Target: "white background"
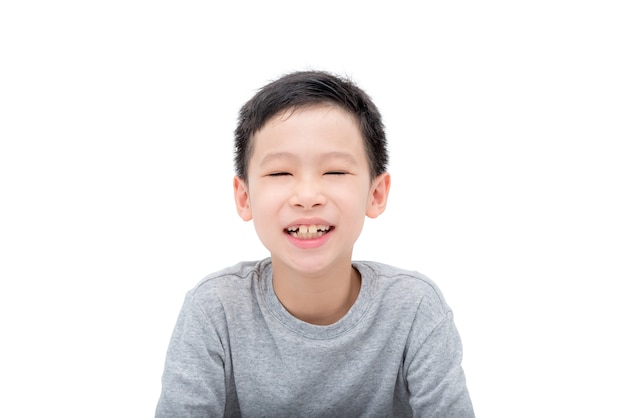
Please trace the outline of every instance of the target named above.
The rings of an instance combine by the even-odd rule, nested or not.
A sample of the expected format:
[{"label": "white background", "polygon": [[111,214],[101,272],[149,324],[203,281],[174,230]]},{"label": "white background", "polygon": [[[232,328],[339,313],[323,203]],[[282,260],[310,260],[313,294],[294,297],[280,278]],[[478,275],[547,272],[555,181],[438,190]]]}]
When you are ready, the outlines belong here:
[{"label": "white background", "polygon": [[354,255],[421,271],[437,282],[454,310],[465,348],[464,366],[477,417],[626,416],[623,282],[626,278],[626,151],[626,15],[620,1],[448,1],[407,4],[355,1],[172,2],[127,0],[123,1],[5,1],[0,7],[0,332],[0,417],[153,417],[166,348],[185,292],[208,273],[242,260],[266,257],[250,224],[237,218],[232,197],[232,135],[239,107],[263,84],[293,69],[323,69],[350,76],[375,99],[386,123],[391,155],[392,192],[386,214],[366,224]]}]

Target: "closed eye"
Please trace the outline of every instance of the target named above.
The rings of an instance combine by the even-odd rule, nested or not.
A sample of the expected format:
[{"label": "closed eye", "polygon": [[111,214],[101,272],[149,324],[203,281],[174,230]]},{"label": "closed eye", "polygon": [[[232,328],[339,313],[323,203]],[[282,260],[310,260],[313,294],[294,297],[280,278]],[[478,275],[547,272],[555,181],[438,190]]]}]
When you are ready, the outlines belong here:
[{"label": "closed eye", "polygon": [[270,177],[274,177],[287,176],[291,174],[287,172],[274,172],[276,173],[271,173],[267,175]]},{"label": "closed eye", "polygon": [[342,171],[330,171],[325,173],[325,174],[332,175],[344,175],[349,173]]}]

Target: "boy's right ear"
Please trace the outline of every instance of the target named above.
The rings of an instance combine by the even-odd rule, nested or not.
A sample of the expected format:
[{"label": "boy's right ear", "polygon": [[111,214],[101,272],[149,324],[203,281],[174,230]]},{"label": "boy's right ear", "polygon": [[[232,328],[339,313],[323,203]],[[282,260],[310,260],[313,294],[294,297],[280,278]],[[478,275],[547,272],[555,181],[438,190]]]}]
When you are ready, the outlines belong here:
[{"label": "boy's right ear", "polygon": [[239,176],[235,176],[233,182],[235,202],[239,216],[245,221],[250,221],[252,218],[252,214],[248,189],[246,182]]}]

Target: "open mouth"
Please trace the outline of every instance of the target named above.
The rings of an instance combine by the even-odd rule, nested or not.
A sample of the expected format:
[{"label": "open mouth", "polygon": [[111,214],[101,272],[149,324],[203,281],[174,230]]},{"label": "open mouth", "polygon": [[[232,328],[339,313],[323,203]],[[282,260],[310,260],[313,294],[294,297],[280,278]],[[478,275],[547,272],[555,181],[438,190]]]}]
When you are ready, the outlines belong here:
[{"label": "open mouth", "polygon": [[302,239],[310,239],[319,238],[330,231],[334,229],[334,227],[327,225],[295,225],[287,228],[285,230],[288,234],[295,238]]}]

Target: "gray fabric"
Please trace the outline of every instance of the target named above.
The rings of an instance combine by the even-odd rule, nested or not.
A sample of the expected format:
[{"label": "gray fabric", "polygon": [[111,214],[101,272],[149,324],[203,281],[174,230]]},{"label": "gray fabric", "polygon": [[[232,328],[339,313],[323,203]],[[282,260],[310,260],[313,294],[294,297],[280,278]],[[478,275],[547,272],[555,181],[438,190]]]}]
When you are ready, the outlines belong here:
[{"label": "gray fabric", "polygon": [[269,258],[258,262],[245,262],[208,276],[187,294],[168,349],[156,417],[326,417],[474,417],[461,365],[462,349],[451,311],[435,284],[423,275],[372,262],[353,262],[363,278],[360,293],[350,311],[337,323],[327,326],[318,326],[301,321],[289,314],[276,297],[272,285],[272,266]]}]

